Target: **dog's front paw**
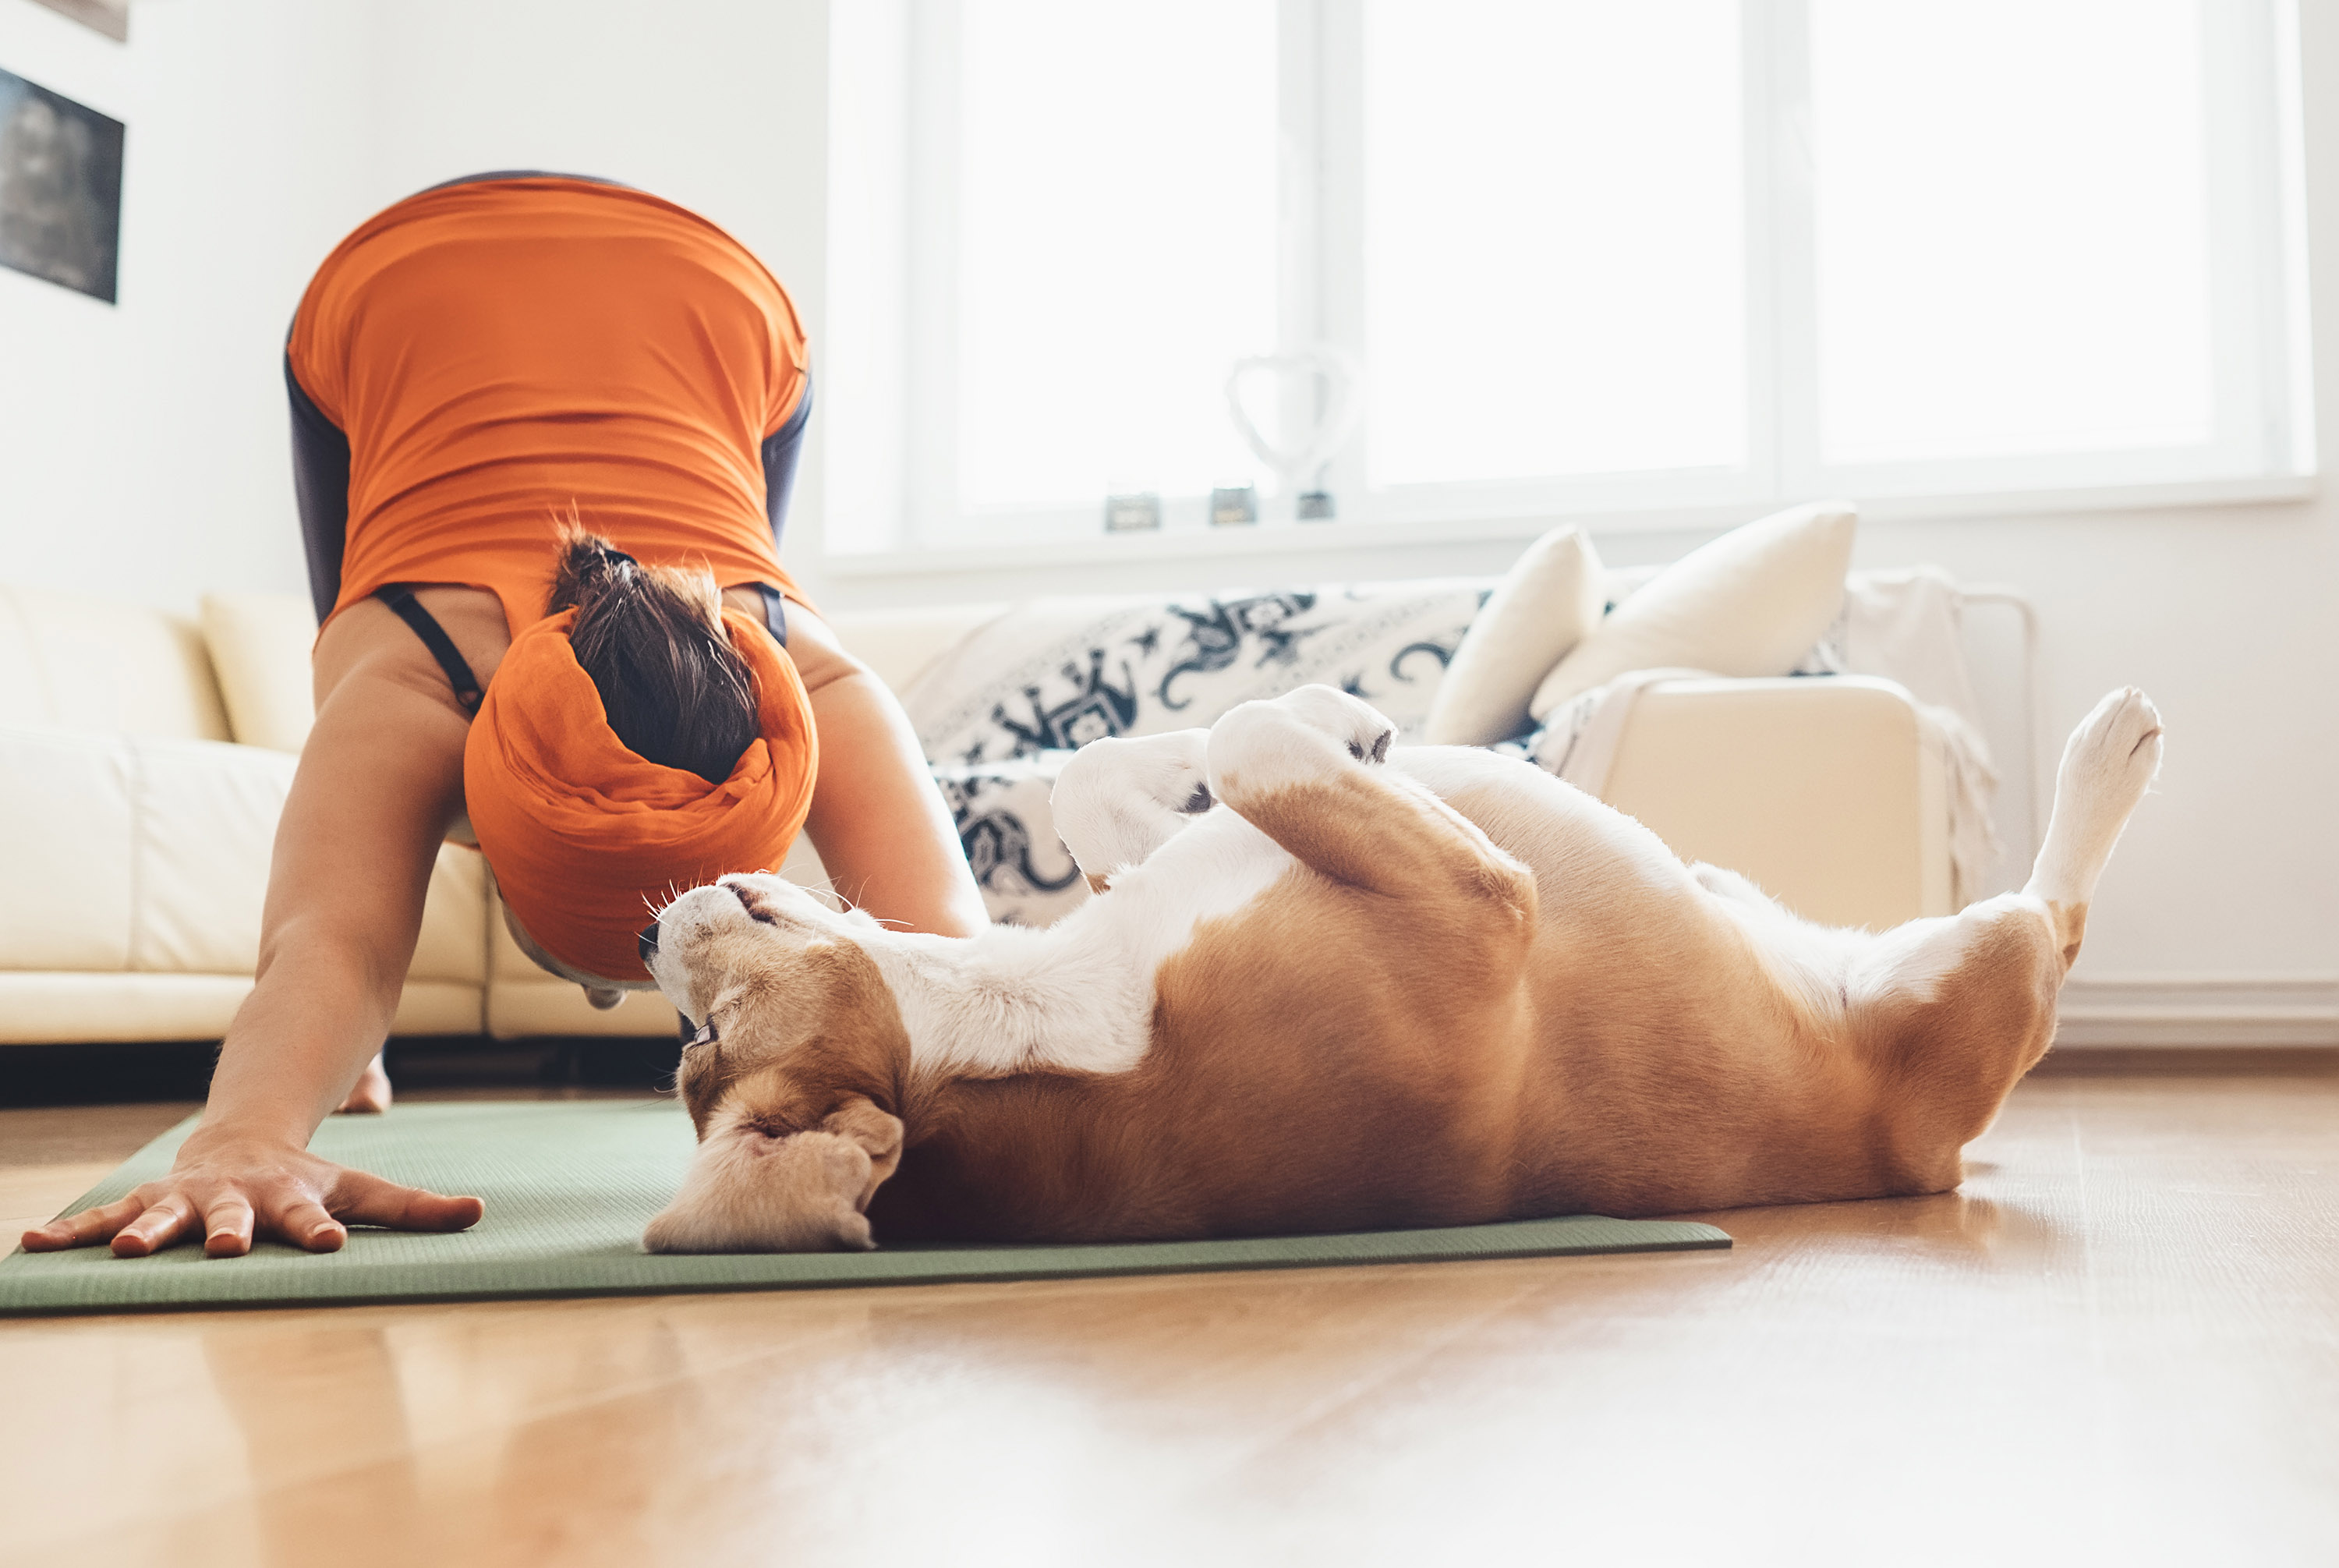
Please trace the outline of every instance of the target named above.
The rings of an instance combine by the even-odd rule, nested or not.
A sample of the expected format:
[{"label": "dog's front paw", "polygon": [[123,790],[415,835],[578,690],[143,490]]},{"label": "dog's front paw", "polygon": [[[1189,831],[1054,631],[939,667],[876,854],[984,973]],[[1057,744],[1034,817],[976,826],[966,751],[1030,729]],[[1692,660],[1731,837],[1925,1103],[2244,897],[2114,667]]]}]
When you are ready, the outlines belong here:
[{"label": "dog's front paw", "polygon": [[1351,759],[1371,764],[1383,764],[1397,731],[1395,723],[1358,697],[1325,685],[1309,685],[1270,701],[1267,705],[1285,711],[1302,725],[1318,731],[1344,746]]},{"label": "dog's front paw", "polygon": [[1330,686],[1307,685],[1278,698],[1245,703],[1229,711],[1210,729],[1207,752],[1210,788],[1223,798],[1240,789],[1268,790],[1322,777],[1350,763],[1375,764],[1384,762],[1396,734],[1395,724],[1367,703]]},{"label": "dog's front paw", "polygon": [[1101,738],[1083,747],[1063,764],[1051,795],[1051,814],[1057,832],[1092,885],[1123,867],[1140,863],[1215,804],[1206,779],[1206,731],[1197,729],[1135,739]]}]

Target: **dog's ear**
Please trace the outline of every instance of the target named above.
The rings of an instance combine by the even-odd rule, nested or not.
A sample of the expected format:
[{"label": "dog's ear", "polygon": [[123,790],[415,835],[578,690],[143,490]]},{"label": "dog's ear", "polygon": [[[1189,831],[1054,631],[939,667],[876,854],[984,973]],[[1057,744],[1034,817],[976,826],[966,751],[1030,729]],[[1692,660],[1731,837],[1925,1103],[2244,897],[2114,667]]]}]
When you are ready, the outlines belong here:
[{"label": "dog's ear", "polygon": [[776,1135],[736,1101],[719,1107],[711,1118],[678,1195],[645,1231],[644,1245],[647,1251],[682,1253],[868,1249],[875,1245],[863,1210],[878,1186],[897,1169],[903,1143],[903,1123],[863,1097],[853,1095],[812,1129]]}]

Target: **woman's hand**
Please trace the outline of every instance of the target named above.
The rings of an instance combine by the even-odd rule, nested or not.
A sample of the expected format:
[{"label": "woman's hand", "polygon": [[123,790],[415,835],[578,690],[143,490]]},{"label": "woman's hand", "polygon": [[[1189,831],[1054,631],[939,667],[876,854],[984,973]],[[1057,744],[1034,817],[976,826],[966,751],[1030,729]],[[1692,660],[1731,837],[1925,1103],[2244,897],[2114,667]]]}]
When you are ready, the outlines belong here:
[{"label": "woman's hand", "polygon": [[21,1243],[27,1252],[59,1250],[107,1241],[119,1257],[143,1257],[200,1234],[207,1257],[234,1257],[248,1253],[257,1235],[321,1253],[340,1249],[351,1222],[408,1230],[458,1231],[478,1222],[485,1207],[477,1197],[446,1197],[338,1165],[291,1145],[233,1135],[206,1139],[200,1129],[184,1143],[169,1176],[141,1186],[123,1198],[24,1232]]}]

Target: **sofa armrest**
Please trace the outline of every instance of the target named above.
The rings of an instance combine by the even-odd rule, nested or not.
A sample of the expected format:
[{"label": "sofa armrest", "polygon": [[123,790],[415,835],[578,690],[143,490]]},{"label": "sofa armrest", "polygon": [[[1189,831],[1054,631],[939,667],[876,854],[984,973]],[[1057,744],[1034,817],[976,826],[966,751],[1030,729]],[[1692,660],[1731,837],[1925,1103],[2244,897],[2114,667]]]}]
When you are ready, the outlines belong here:
[{"label": "sofa armrest", "polygon": [[1871,676],[1663,681],[1643,690],[1619,742],[1603,798],[1653,830],[1686,862],[1702,861],[1744,874],[1799,914],[1829,924],[1883,928],[1919,916],[1951,913],[1947,778],[1939,740],[1903,687]]}]

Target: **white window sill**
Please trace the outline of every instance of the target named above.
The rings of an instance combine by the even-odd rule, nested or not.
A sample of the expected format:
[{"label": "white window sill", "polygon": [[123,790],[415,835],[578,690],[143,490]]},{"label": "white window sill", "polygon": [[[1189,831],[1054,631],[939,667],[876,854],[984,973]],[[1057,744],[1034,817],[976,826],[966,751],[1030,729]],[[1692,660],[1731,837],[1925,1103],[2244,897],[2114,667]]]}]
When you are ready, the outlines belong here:
[{"label": "white window sill", "polygon": [[[1556,527],[1578,523],[1596,534],[1715,531],[1748,520],[1771,508],[1736,505],[1485,518],[1445,522],[1394,521],[1274,522],[1225,528],[1190,528],[1119,535],[1065,537],[1033,543],[1002,537],[996,543],[863,551],[831,549],[822,565],[838,577],[867,578],[1080,565],[1219,558],[1531,538]],[[2299,503],[2314,499],[2320,490],[2316,475],[2299,475],[1958,496],[1877,497],[1858,501],[1862,521],[1958,520]]]}]

